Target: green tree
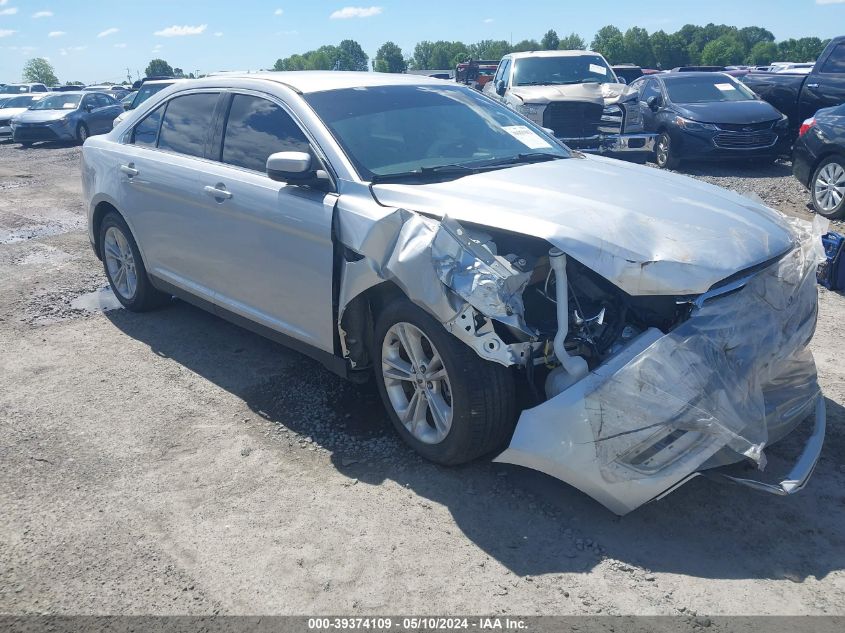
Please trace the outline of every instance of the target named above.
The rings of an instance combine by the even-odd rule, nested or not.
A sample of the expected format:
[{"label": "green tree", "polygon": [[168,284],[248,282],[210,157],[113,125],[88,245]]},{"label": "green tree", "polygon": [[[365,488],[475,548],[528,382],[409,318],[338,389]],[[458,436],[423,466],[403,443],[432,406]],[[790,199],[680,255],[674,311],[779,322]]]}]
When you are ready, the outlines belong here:
[{"label": "green tree", "polygon": [[624,62],[626,55],[623,33],[617,27],[610,25],[601,28],[596,34],[591,45],[592,50],[601,54],[612,64]]},{"label": "green tree", "polygon": [[743,46],[749,53],[758,43],[770,43],[774,42],[775,38],[773,34],[765,28],[754,26],[740,28],[738,32],[738,37]]},{"label": "green tree", "polygon": [[499,60],[505,55],[511,52],[511,47],[509,42],[505,40],[483,40],[474,44],[470,45],[468,51],[471,58],[477,60]]},{"label": "green tree", "polygon": [[784,40],[778,43],[778,55],[781,61],[806,62],[815,60],[823,51],[829,40],[821,40],[816,37],[804,37],[806,38]]},{"label": "green tree", "polygon": [[340,41],[338,48],[338,57],[335,66],[335,70],[360,71],[367,71],[369,66],[368,63],[368,57],[358,42],[350,39]]},{"label": "green tree", "polygon": [[174,73],[174,77],[179,78],[185,78],[185,74],[182,68],[175,68],[173,69]]},{"label": "green tree", "polygon": [[741,63],[745,56],[745,52],[742,46],[735,37],[728,35],[723,35],[709,42],[704,47],[701,54],[701,63],[705,65],[722,66]]},{"label": "green tree", "polygon": [[519,42],[513,46],[512,52],[536,51],[541,49],[540,43],[535,40],[531,39],[527,39]]},{"label": "green tree", "polygon": [[42,83],[49,86],[54,85],[59,83],[53,68],[49,62],[44,58],[39,57],[28,60],[23,67],[23,80],[27,82]]},{"label": "green tree", "polygon": [[458,63],[469,57],[469,52],[467,46],[463,43],[459,41],[445,41],[441,40],[433,43],[431,47],[428,69],[451,69]]},{"label": "green tree", "polygon": [[431,61],[434,45],[434,43],[430,41],[425,40],[418,42],[415,46],[411,61],[411,67],[418,70],[432,69]]},{"label": "green tree", "polygon": [[670,35],[661,30],[651,34],[650,41],[655,67],[662,69],[670,69],[688,64],[688,56],[687,49],[681,36],[677,33]]},{"label": "green tree", "polygon": [[767,65],[776,60],[778,53],[778,47],[774,42],[764,41],[758,41],[751,49],[746,59],[746,63],[754,65]]},{"label": "green tree", "polygon": [[574,32],[560,39],[558,46],[558,50],[584,50],[587,48],[584,39],[578,34]]},{"label": "green tree", "polygon": [[560,40],[555,30],[551,29],[545,33],[540,42],[541,46],[543,50],[557,50],[560,43]]},{"label": "green tree", "polygon": [[400,47],[393,42],[388,41],[379,48],[373,61],[373,70],[379,72],[403,73],[408,69]]},{"label": "green tree", "polygon": [[623,39],[627,61],[641,66],[648,67],[654,66],[654,55],[652,51],[649,35],[646,29],[638,27],[632,27],[625,32]]},{"label": "green tree", "polygon": [[150,61],[145,71],[145,76],[172,76],[174,73],[173,69],[164,59],[157,58]]}]

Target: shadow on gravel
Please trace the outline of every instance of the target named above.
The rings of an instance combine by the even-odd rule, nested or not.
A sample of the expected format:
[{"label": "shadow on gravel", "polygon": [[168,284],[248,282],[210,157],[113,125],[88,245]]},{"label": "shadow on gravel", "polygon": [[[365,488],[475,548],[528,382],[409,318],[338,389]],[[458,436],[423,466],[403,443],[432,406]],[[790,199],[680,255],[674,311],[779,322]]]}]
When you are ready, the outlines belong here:
[{"label": "shadow on gravel", "polygon": [[699,177],[703,176],[739,178],[778,178],[793,175],[790,161],[778,160],[777,162],[771,163],[748,161],[728,160],[723,162],[703,161],[684,161],[675,172],[686,175]]},{"label": "shadow on gravel", "polygon": [[[184,303],[176,302],[165,310],[139,315],[120,310],[105,316],[124,333],[148,345],[154,353],[171,359],[238,397],[270,423],[297,433],[292,442],[329,449],[334,468],[363,485],[379,485],[390,479],[449,510],[462,533],[488,555],[520,576],[587,571],[609,558],[608,564],[631,575],[631,582],[654,582],[647,570],[709,578],[740,579],[786,579],[797,582],[845,569],[845,473],[843,469],[845,408],[828,399],[828,439],[814,479],[802,493],[786,499],[697,478],[665,498],[620,519],[577,490],[540,473],[481,460],[463,467],[445,468],[425,462],[398,441],[373,387],[348,384],[312,361]],[[768,450],[770,471],[784,474],[802,446],[800,437],[792,437]],[[267,451],[278,452],[289,448],[268,442]]]}]

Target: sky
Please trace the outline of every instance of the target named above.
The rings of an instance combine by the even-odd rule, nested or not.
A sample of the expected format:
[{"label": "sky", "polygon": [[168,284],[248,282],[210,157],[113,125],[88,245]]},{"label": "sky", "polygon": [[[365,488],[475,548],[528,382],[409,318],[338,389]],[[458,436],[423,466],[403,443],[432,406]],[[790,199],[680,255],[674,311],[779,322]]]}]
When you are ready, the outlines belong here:
[{"label": "sky", "polygon": [[589,43],[598,28],[611,23],[624,30],[632,26],[671,32],[686,24],[724,23],[737,26],[763,26],[779,39],[809,36],[827,38],[845,34],[845,0],[487,0],[368,0],[363,4],[348,4],[357,0],[239,0],[0,0],[0,82],[20,81],[23,64],[32,57],[46,57],[53,66],[60,81],[115,82],[142,74],[150,60],[159,56],[184,71],[253,70],[272,67],[276,59],[350,38],[359,42],[371,59],[382,42],[395,41],[408,58],[419,40],[459,40],[469,43],[483,39],[539,39],[551,27],[561,35],[575,31]]}]

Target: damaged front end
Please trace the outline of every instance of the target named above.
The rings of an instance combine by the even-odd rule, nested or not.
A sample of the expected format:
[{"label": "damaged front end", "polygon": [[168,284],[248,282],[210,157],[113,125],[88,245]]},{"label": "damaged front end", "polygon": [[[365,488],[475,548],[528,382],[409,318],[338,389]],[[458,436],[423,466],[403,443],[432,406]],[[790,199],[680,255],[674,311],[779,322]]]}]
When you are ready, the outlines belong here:
[{"label": "damaged front end", "polygon": [[[816,323],[815,267],[821,257],[818,233],[801,221],[790,221],[796,242],[792,251],[696,296],[631,296],[543,239],[461,224],[445,216],[438,220],[400,209],[376,219],[352,204],[338,218],[338,234],[351,255],[343,260],[339,301],[341,347],[353,366],[367,362],[355,350],[357,335],[351,335],[347,308],[368,289],[390,281],[484,359],[514,368],[534,404],[522,412],[509,447],[495,459],[548,473],[582,490],[618,514],[624,514],[676,487],[704,469],[746,459],[765,467],[764,447],[786,434],[811,413],[817,412],[816,447],[823,436],[824,412],[813,359],[807,348]],[[816,461],[811,453],[791,484],[779,487],[783,494],[802,488]]]}]

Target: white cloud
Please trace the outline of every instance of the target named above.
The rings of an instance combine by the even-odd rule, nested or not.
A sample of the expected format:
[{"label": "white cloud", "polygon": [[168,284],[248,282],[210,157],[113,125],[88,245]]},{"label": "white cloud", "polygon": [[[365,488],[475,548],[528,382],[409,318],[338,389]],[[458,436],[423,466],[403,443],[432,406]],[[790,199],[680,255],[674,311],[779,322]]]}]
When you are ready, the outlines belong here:
[{"label": "white cloud", "polygon": [[72,52],[77,52],[86,50],[88,47],[84,45],[80,46],[76,46],[68,47],[60,49],[60,55],[65,56]]},{"label": "white cloud", "polygon": [[284,11],[283,9],[279,8],[275,10],[274,13],[275,16],[279,16],[283,15]]},{"label": "white cloud", "polygon": [[119,29],[117,28],[112,27],[101,32],[96,37],[101,38],[109,36],[115,34],[119,32]]},{"label": "white cloud", "polygon": [[62,31],[52,31],[48,33],[48,37],[51,38],[55,38],[60,37],[66,34],[66,32]]},{"label": "white cloud", "polygon": [[195,26],[186,25],[182,26],[174,25],[155,32],[154,35],[164,37],[173,37],[182,36],[201,35],[207,28],[207,24],[203,24]]},{"label": "white cloud", "polygon": [[488,24],[495,22],[493,18],[487,18],[483,20],[483,23]]},{"label": "white cloud", "polygon": [[0,38],[2,38],[10,36],[16,33],[16,31],[14,30],[4,29],[0,29]]},{"label": "white cloud", "polygon": [[46,11],[39,11],[33,14],[31,18],[37,19],[42,18],[51,17],[54,15],[52,11],[48,11],[44,10]]},{"label": "white cloud", "polygon": [[382,13],[383,9],[377,6],[373,6],[369,7],[345,7],[335,11],[330,15],[330,19],[366,18],[378,15]]},{"label": "white cloud", "polygon": [[216,37],[221,37],[225,34],[222,32],[215,32],[214,35]]},{"label": "white cloud", "polygon": [[0,11],[0,15],[14,15],[18,13],[18,9],[13,7],[5,9],[1,10]]},{"label": "white cloud", "polygon": [[127,47],[127,44],[125,43],[119,43],[114,45],[115,48],[119,48],[122,49]]}]

